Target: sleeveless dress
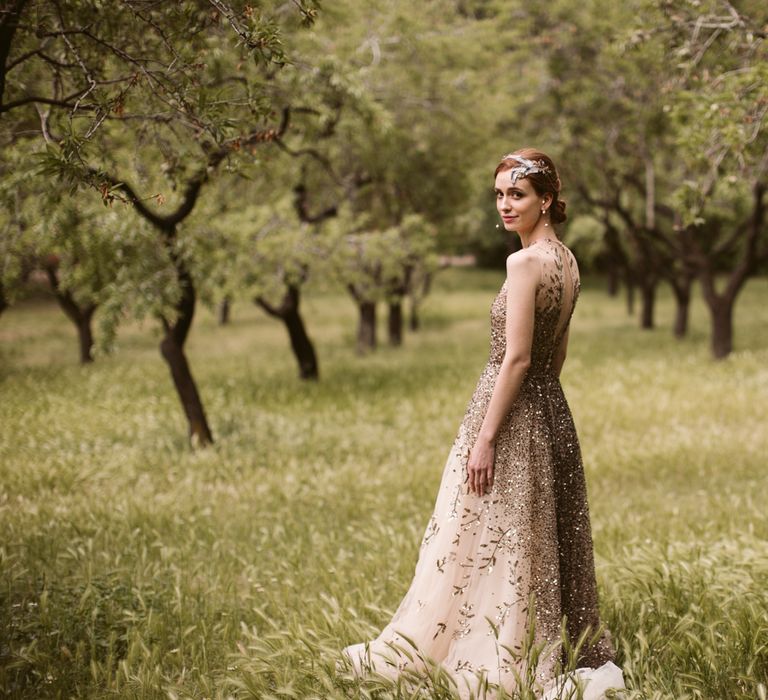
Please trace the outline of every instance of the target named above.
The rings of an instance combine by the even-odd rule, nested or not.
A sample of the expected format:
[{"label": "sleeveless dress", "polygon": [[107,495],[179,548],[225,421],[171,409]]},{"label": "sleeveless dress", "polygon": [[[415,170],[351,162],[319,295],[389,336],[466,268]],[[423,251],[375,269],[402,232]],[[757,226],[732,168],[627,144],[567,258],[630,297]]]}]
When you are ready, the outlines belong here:
[{"label": "sleeveless dress", "polygon": [[[571,251],[557,239],[540,239],[528,247],[540,261],[540,278],[536,293],[531,363],[517,397],[497,436],[493,488],[483,497],[467,491],[467,462],[486,412],[505,351],[506,280],[492,303],[490,353],[448,456],[433,513],[424,534],[412,583],[391,621],[374,641],[345,648],[356,674],[372,670],[394,678],[406,669],[423,670],[422,656],[438,664],[454,678],[461,696],[494,697],[482,687],[493,683],[513,693],[526,675],[538,690],[537,697],[555,698],[571,680],[557,674],[563,651],[559,645],[563,615],[566,619],[567,635],[574,643],[588,627],[593,633],[581,649],[579,664],[599,670],[579,669],[579,677],[587,689],[583,697],[601,698],[604,687],[623,687],[621,671],[611,663],[613,651],[608,634],[600,629],[591,532],[580,447],[571,414],[558,377],[551,364],[569,324],[580,289],[578,267]],[[532,644],[547,648],[534,662],[533,679],[525,657]]]}]

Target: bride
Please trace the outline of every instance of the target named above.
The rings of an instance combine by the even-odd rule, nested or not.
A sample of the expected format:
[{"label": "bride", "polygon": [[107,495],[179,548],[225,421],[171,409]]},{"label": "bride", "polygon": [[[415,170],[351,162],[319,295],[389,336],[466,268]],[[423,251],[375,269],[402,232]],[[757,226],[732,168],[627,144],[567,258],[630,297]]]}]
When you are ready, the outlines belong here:
[{"label": "bride", "polygon": [[490,353],[447,458],[433,513],[425,530],[413,581],[392,619],[376,639],[344,648],[344,655],[356,674],[376,673],[394,678],[439,669],[462,697],[496,697],[502,690],[514,694],[527,688],[546,700],[569,697],[604,698],[607,688],[624,688],[622,673],[613,663],[614,651],[608,632],[600,624],[589,513],[580,447],[571,414],[559,378],[567,352],[570,320],[580,291],[579,271],[573,254],[557,237],[552,227],[566,219],[560,179],[550,157],[530,148],[505,155],[495,169],[496,207],[506,230],[518,234],[523,248],[507,258],[505,281],[490,307]]}]

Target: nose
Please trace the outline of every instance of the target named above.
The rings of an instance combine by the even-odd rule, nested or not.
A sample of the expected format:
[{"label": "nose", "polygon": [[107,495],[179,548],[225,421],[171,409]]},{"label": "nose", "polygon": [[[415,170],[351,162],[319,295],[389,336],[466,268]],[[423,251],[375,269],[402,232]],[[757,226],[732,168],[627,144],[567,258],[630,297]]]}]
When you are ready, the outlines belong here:
[{"label": "nose", "polygon": [[509,211],[511,207],[511,198],[505,193],[499,201],[499,209],[505,211]]}]

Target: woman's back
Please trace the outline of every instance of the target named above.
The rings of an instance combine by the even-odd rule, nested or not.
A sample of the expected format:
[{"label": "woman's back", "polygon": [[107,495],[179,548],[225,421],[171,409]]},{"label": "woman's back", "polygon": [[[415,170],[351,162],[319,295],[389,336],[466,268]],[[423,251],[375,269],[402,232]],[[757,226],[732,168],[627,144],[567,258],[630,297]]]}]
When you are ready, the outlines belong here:
[{"label": "woman's back", "polygon": [[[580,290],[580,280],[578,266],[572,252],[558,240],[546,238],[538,241],[527,248],[524,254],[535,256],[540,264],[540,280],[536,293],[534,328],[529,376],[547,373],[551,369],[553,359],[569,325]],[[506,280],[491,307],[491,337],[490,362],[499,363],[503,360],[506,348]]]}]

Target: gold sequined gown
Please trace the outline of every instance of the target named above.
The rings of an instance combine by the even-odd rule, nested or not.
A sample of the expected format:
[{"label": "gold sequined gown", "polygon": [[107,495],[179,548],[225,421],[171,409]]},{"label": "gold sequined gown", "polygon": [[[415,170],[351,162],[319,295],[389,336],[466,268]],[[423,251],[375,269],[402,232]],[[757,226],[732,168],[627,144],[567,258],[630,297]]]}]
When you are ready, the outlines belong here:
[{"label": "gold sequined gown", "polygon": [[[514,692],[523,664],[505,649],[522,650],[527,629],[531,593],[535,595],[535,641],[556,642],[561,636],[561,619],[566,615],[568,634],[575,641],[586,627],[599,628],[599,615],[586,489],[579,444],[572,417],[558,377],[552,367],[553,357],[569,324],[579,292],[578,266],[570,250],[556,239],[542,239],[528,247],[539,258],[541,274],[536,296],[531,364],[515,402],[498,433],[493,490],[483,497],[467,492],[466,464],[482,423],[505,352],[506,281],[491,304],[491,353],[473,394],[446,463],[435,506],[424,535],[412,584],[391,621],[375,641],[346,648],[357,670],[368,668],[390,675],[414,663],[395,653],[388,642],[409,649],[413,641],[420,651],[452,673],[464,695],[477,690],[477,671],[484,672],[489,681]],[[580,664],[596,668],[613,657],[610,641],[605,636],[596,644],[584,649]],[[555,674],[555,653],[540,659],[536,676],[543,689]]]}]

